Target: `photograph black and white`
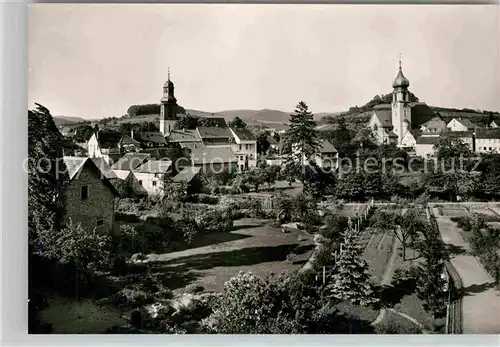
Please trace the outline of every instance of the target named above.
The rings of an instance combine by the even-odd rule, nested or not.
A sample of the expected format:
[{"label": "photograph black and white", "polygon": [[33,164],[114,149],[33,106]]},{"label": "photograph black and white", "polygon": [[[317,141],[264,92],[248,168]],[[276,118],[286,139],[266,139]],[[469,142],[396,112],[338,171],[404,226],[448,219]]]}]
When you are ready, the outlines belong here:
[{"label": "photograph black and white", "polygon": [[28,175],[29,334],[500,334],[500,85],[500,7],[493,5],[445,5],[111,4],[31,4],[28,11],[28,157],[22,162]]}]

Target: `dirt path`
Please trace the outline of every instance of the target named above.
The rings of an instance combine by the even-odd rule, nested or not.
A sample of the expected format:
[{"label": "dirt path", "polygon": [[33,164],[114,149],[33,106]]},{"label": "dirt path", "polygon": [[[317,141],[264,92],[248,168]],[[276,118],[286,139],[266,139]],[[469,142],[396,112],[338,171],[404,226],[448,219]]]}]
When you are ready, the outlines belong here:
[{"label": "dirt path", "polygon": [[484,269],[477,258],[467,253],[469,250],[469,244],[463,240],[459,232],[455,223],[448,217],[439,215],[435,207],[433,211],[437,221],[442,238],[445,244],[453,245],[455,249],[461,250],[451,257],[450,261],[457,271],[462,280],[464,289],[463,304],[463,334],[493,334],[500,333],[500,291],[494,288],[494,279]]}]

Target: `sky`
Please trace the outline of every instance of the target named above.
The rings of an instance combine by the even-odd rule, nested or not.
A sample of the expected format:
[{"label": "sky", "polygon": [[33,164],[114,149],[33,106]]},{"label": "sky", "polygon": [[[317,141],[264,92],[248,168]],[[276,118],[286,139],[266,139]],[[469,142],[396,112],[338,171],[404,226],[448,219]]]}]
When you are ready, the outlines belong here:
[{"label": "sky", "polygon": [[410,90],[422,101],[434,106],[491,110],[500,110],[500,7],[492,5],[274,5],[142,5],[32,4],[29,11],[28,61],[29,71],[29,109],[37,102],[51,109],[51,114],[87,118],[120,117],[132,104],[159,103],[169,67],[178,103],[186,108],[211,112],[234,109],[275,109],[290,112],[299,101],[305,101],[312,112],[339,112],[356,105],[361,106],[377,95],[391,92],[401,52],[404,75],[410,80]]}]

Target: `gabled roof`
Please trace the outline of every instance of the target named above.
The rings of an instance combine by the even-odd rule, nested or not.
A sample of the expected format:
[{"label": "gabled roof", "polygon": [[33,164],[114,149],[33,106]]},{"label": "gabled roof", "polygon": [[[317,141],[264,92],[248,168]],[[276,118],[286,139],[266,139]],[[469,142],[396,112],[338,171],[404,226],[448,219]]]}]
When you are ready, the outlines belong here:
[{"label": "gabled roof", "polygon": [[421,125],[422,126],[429,128],[433,128],[446,127],[446,123],[441,119],[438,117],[433,117],[433,118],[426,122]]},{"label": "gabled roof", "polygon": [[125,145],[130,144],[135,145],[139,145],[139,142],[131,138],[127,135],[119,132],[113,131],[99,131],[97,134],[97,140],[101,148],[114,148],[118,147],[118,144]]},{"label": "gabled roof", "polygon": [[201,168],[199,167],[187,167],[180,171],[173,179],[174,182],[189,182],[200,172]]},{"label": "gabled roof", "polygon": [[140,142],[148,142],[165,145],[167,144],[167,142],[164,136],[161,132],[136,132],[138,133],[134,133],[134,139]]},{"label": "gabled roof", "polygon": [[320,153],[336,153],[338,152],[334,146],[329,141],[325,140],[321,140],[320,146]]},{"label": "gabled roof", "polygon": [[116,196],[120,195],[119,194],[116,188],[110,181],[106,176],[110,173],[102,172],[100,169],[91,158],[87,157],[75,157],[65,156],[63,158],[68,174],[70,181],[76,178],[78,173],[86,166],[88,166],[98,174],[101,180],[112,192]]},{"label": "gabled roof", "polygon": [[454,118],[447,124],[449,124],[454,120],[458,122],[469,129],[474,129],[476,126],[473,122],[466,118]]},{"label": "gabled roof", "polygon": [[383,128],[389,128],[393,127],[392,122],[392,113],[390,110],[382,109],[376,109],[374,112],[375,117],[377,118]]},{"label": "gabled roof", "polygon": [[145,153],[127,153],[117,161],[112,167],[112,169],[119,170],[133,170],[135,169],[144,163],[150,156],[149,154]]},{"label": "gabled roof", "polygon": [[479,139],[500,139],[500,128],[480,128],[476,129],[476,138]]},{"label": "gabled roof", "polygon": [[249,129],[245,128],[230,128],[238,137],[240,140],[245,141],[252,141],[256,140],[255,136],[254,135]]},{"label": "gabled roof", "polygon": [[442,137],[447,137],[466,138],[472,138],[473,134],[473,131],[446,131],[441,134]]},{"label": "gabled roof", "polygon": [[91,158],[85,157],[75,157],[65,156],[63,158],[70,180],[74,178],[75,176],[81,169],[85,163],[85,161]]},{"label": "gabled roof", "polygon": [[201,139],[196,129],[183,129],[181,130],[175,130],[171,131],[168,137],[168,141],[171,142],[177,142],[192,141],[201,142]]},{"label": "gabled roof", "polygon": [[416,144],[425,144],[429,145],[430,144],[434,145],[439,143],[440,138],[436,136],[421,136],[416,139]]},{"label": "gabled roof", "polygon": [[139,167],[133,170],[136,173],[140,173],[161,174],[166,173],[172,165],[172,161],[152,160],[150,160],[145,163]]},{"label": "gabled roof", "polygon": [[436,117],[436,116],[432,109],[426,104],[422,102],[416,102],[414,103],[410,103],[411,109],[411,121],[412,127],[418,127]]},{"label": "gabled roof", "polygon": [[233,136],[229,128],[209,127],[197,127],[198,132],[201,138],[204,139],[225,138],[223,139],[229,138],[233,138]]},{"label": "gabled roof", "polygon": [[214,147],[201,147],[192,149],[191,154],[191,158],[194,164],[208,164],[213,163],[215,164],[223,162],[224,163],[228,163],[236,161],[231,148],[225,147],[220,148]]},{"label": "gabled roof", "polygon": [[97,167],[101,171],[105,178],[109,179],[113,179],[118,177],[117,176],[113,171],[111,167],[104,159],[105,158],[90,158]]}]

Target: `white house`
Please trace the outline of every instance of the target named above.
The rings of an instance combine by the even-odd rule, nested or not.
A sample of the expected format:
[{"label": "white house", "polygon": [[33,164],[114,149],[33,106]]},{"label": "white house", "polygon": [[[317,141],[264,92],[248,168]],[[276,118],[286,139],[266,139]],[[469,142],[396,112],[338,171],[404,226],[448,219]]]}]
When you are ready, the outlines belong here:
[{"label": "white house", "polygon": [[144,163],[144,164],[133,170],[133,174],[138,181],[141,186],[147,191],[149,195],[163,195],[164,181],[165,175],[170,174],[172,170],[172,161],[151,160]]},{"label": "white house", "polygon": [[492,128],[486,129],[477,129],[475,133],[475,151],[479,153],[495,152],[500,153],[500,128]]},{"label": "white house", "polygon": [[122,157],[115,163],[111,167],[113,171],[120,179],[125,180],[128,176],[130,172],[142,165],[150,158],[150,155],[145,153],[127,153]]},{"label": "white house", "polygon": [[314,156],[314,160],[317,166],[323,168],[327,168],[338,169],[339,163],[339,159],[338,161],[339,156],[338,152],[334,146],[330,142],[325,140],[321,140],[320,148],[319,153]]},{"label": "white house", "polygon": [[468,146],[471,151],[474,151],[474,132],[472,131],[447,131],[449,132],[445,132],[441,135],[444,139],[445,137],[450,138],[457,139],[459,140]]},{"label": "white house", "polygon": [[416,139],[415,150],[416,155],[425,158],[429,157],[434,155],[436,149],[433,147],[439,143],[439,137],[429,136],[421,136]]},{"label": "white house", "polygon": [[257,166],[257,142],[255,137],[251,131],[245,128],[229,128],[235,140],[232,144],[232,150],[234,154],[237,159],[237,168],[238,172],[240,172],[248,169]]},{"label": "white house", "polygon": [[441,133],[447,129],[447,124],[441,118],[437,117],[433,117],[433,118],[426,122],[420,126],[420,131],[424,134],[430,136],[437,136]]},{"label": "white house", "polygon": [[500,123],[499,121],[496,121],[494,120],[489,124],[490,128],[495,128],[499,127]]},{"label": "white house", "polygon": [[87,142],[87,146],[88,156],[91,157],[103,158],[107,163],[111,165],[113,161],[119,159],[124,153],[137,151],[139,148],[139,142],[122,133],[113,131],[99,131],[101,130],[95,132]]},{"label": "white house", "polygon": [[470,131],[475,129],[476,127],[477,126],[468,119],[462,118],[453,118],[447,125],[447,129],[450,131]]},{"label": "white house", "polygon": [[415,132],[411,131],[408,131],[404,136],[402,140],[401,141],[401,147],[403,147],[414,148],[416,144],[416,137]]}]

